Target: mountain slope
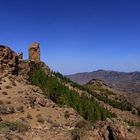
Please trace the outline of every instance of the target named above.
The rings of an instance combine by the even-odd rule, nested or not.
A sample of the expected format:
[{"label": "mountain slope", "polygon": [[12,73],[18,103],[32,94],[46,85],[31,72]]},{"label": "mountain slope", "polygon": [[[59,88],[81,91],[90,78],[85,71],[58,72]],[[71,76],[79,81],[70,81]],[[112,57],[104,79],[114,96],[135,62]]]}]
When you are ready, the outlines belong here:
[{"label": "mountain slope", "polygon": [[120,140],[122,139],[139,140],[140,136],[140,130],[139,125],[140,119],[138,111],[130,104],[126,102],[122,102],[110,99],[105,95],[99,94],[94,90],[92,91],[84,86],[79,85],[73,82],[62,75],[61,74],[50,71],[50,68],[44,63],[39,61],[31,60],[20,60],[15,53],[8,48],[4,46],[0,46],[0,50],[3,50],[0,53],[1,70],[0,81],[0,139],[3,140],[47,140],[45,139],[52,140],[98,140],[102,139],[109,140]]},{"label": "mountain slope", "polygon": [[91,80],[94,79],[98,79],[102,80],[108,85],[114,88],[132,93],[140,93],[140,72],[133,72],[129,73],[113,71],[97,70],[99,71],[88,72],[84,73],[80,73],[71,75],[68,75],[66,76],[75,82],[79,83],[80,84],[85,84]]},{"label": "mountain slope", "polygon": [[[68,107],[60,107],[50,100],[46,98],[43,94],[43,91],[37,87],[32,85],[29,85],[28,81],[24,80],[21,76],[17,77],[10,75],[6,76],[4,76],[0,78],[1,85],[0,96],[0,119],[1,117],[0,126],[0,139],[3,140],[7,139],[14,140],[19,138],[19,140],[23,139],[30,140],[43,140],[47,139],[54,140],[52,139],[60,140],[71,139],[71,136],[70,129],[75,126],[77,122],[83,119],[79,114],[78,116],[77,112],[73,109]],[[10,126],[6,124],[14,124],[13,126],[9,127]],[[16,128],[15,126],[18,122],[18,126]]]}]

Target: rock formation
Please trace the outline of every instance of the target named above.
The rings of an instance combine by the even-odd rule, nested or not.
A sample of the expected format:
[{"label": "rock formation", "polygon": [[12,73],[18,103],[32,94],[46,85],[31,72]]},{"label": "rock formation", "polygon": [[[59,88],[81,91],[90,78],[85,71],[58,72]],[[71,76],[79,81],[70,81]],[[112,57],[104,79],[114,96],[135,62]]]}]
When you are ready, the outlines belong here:
[{"label": "rock formation", "polygon": [[16,53],[8,47],[6,46],[0,45],[0,74],[4,73],[5,72],[15,74],[17,74],[18,68],[18,57]]},{"label": "rock formation", "polygon": [[[34,54],[38,53],[32,50],[31,53],[35,52],[30,58],[30,60],[22,60],[22,53],[17,54],[8,47],[0,45],[0,72],[4,75],[0,75],[0,140],[63,140],[140,140],[140,129],[136,127],[132,126],[128,126],[128,124],[124,122],[123,115],[129,119],[139,121],[139,117],[134,114],[130,114],[131,112],[122,111],[123,114],[117,112],[117,118],[107,119],[103,121],[98,121],[93,125],[88,122],[76,112],[73,108],[69,108],[68,106],[59,106],[49,99],[48,100],[46,94],[50,93],[47,90],[44,95],[42,90],[38,87],[29,84],[28,77],[28,72],[33,71],[38,64],[48,75],[50,73],[50,69],[44,62],[40,61],[40,52],[36,55]],[[72,86],[72,83],[63,83],[60,78],[57,80],[71,89],[78,91],[77,94],[86,93],[78,88]],[[93,80],[92,83],[95,86],[96,83],[100,84],[101,81],[97,81]],[[52,89],[55,88],[55,84],[52,85]],[[55,78],[58,78],[53,74],[51,75]],[[3,73],[8,72],[8,75]],[[98,104],[99,101],[95,98]],[[105,108],[109,107],[106,104]],[[102,103],[100,100],[100,106]],[[127,115],[129,113],[130,117]],[[110,108],[107,109],[111,110]]]},{"label": "rock formation", "polygon": [[21,52],[17,54],[18,53],[16,53],[8,47],[3,45],[0,45],[0,74],[7,73],[17,75],[21,75],[25,78],[28,79],[28,74],[31,69],[33,69],[34,65],[37,64],[43,68],[47,75],[48,74],[50,73],[50,69],[49,68],[44,62],[40,61],[40,50],[39,43],[35,42],[34,43],[33,42],[29,48],[29,59],[27,60],[23,60],[23,53]]},{"label": "rock formation", "polygon": [[137,137],[137,132],[139,131],[137,131],[133,128],[129,126],[124,122],[121,120],[114,118],[116,119],[108,119],[105,121],[100,121],[95,124],[94,128],[96,131],[97,135],[96,136],[94,131],[94,136],[93,139],[96,140],[105,138],[103,139],[106,140],[140,140]]},{"label": "rock formation", "polygon": [[40,44],[36,42],[33,42],[29,48],[29,60],[41,61],[40,60],[40,47],[39,46]]}]

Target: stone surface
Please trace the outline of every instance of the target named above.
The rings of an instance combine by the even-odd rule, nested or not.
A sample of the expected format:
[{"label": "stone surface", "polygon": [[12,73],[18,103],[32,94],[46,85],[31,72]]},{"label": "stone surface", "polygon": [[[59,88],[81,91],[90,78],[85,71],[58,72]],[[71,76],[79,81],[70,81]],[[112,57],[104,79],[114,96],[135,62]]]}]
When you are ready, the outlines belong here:
[{"label": "stone surface", "polygon": [[0,74],[3,74],[5,72],[15,74],[17,74],[18,69],[18,65],[17,67],[18,63],[18,57],[16,53],[8,47],[3,45],[0,45]]},{"label": "stone surface", "polygon": [[47,106],[46,105],[46,100],[43,98],[39,98],[39,99],[38,103],[43,107]]},{"label": "stone surface", "polygon": [[40,61],[40,47],[39,46],[40,44],[36,42],[34,42],[30,45],[29,50],[29,59],[31,60]]}]

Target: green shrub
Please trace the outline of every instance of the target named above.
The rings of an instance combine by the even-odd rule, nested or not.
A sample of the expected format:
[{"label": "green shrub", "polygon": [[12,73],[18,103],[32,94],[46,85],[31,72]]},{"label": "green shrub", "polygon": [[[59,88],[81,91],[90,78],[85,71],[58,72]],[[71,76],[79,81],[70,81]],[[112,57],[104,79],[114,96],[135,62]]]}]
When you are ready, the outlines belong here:
[{"label": "green shrub", "polygon": [[133,126],[140,127],[140,122],[135,122],[132,120],[124,120],[128,125]]},{"label": "green shrub", "polygon": [[24,133],[24,132],[28,131],[29,127],[28,129],[28,126],[18,121],[15,122],[3,121],[1,122],[0,123],[0,133],[3,132],[16,131],[19,133]]},{"label": "green shrub", "polygon": [[136,110],[138,110],[138,113],[137,113],[140,117],[140,108]]},{"label": "green shrub", "polygon": [[81,120],[77,122],[75,126],[75,128],[80,129],[92,129],[91,124],[85,120]]},{"label": "green shrub", "polygon": [[24,112],[24,107],[22,106],[18,106],[17,108],[16,106],[16,110],[19,112]]},{"label": "green shrub", "polygon": [[39,114],[35,117],[37,117],[37,121],[42,124],[46,123],[45,122],[45,118],[40,114]]},{"label": "green shrub", "polygon": [[4,104],[0,104],[0,114],[6,115],[7,114],[11,114],[15,113],[15,110],[13,106],[8,106]]}]

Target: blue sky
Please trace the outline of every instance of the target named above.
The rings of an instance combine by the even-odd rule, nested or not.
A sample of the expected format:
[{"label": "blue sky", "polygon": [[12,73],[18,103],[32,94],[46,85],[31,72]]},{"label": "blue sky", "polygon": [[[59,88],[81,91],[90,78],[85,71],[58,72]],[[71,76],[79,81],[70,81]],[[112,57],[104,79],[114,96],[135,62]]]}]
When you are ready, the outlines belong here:
[{"label": "blue sky", "polygon": [[64,74],[68,74],[86,71],[93,71],[99,69],[113,70],[124,71],[140,71],[140,1],[138,0],[0,0],[0,44],[4,44],[10,46],[14,50],[18,52],[22,51],[24,54],[24,58],[27,59],[28,57],[28,46],[34,41],[40,42],[41,46],[41,59],[47,63],[51,68]]}]

